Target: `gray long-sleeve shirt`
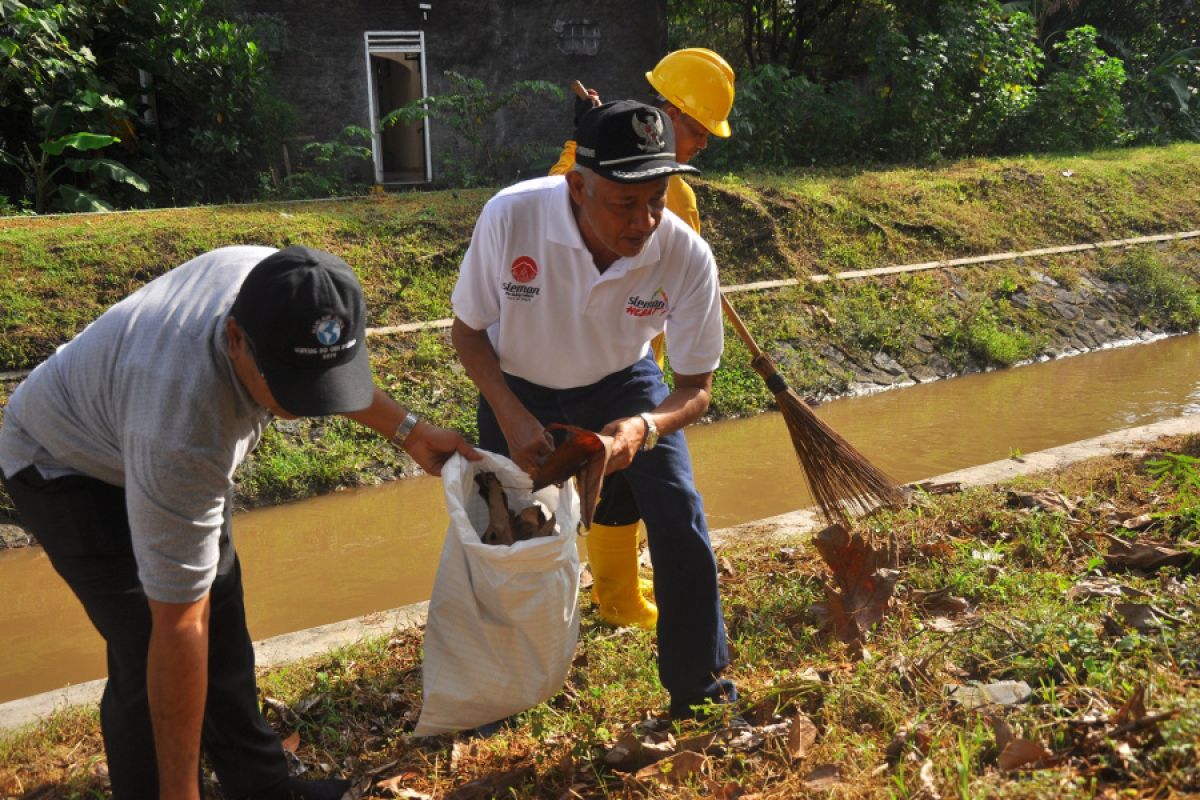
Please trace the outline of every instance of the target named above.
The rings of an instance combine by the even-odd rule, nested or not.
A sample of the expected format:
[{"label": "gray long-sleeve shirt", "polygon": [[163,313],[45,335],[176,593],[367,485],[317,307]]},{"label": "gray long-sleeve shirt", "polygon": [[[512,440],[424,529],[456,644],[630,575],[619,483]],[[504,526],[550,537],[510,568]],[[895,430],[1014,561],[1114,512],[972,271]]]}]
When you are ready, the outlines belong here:
[{"label": "gray long-sleeve shirt", "polygon": [[232,491],[234,471],[258,442],[272,415],[252,400],[235,375],[227,353],[225,320],[244,278],[253,266],[276,250],[239,245],[206,253],[154,280],[115,305],[33,371],[11,396],[0,432],[0,469],[8,477],[33,464],[45,478],[80,473],[125,488],[129,523],[141,581],[149,598],[165,602],[191,602],[205,595],[216,573],[219,535]]}]

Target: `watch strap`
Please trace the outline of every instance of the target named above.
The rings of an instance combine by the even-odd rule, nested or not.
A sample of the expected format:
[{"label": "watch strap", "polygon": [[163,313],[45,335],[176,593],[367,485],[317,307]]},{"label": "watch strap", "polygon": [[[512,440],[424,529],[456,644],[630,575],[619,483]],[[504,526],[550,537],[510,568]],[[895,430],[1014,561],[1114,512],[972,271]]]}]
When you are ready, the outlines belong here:
[{"label": "watch strap", "polygon": [[389,440],[390,444],[400,449],[409,435],[419,421],[418,417],[410,411],[406,415],[394,433]]},{"label": "watch strap", "polygon": [[642,412],[638,416],[642,418],[646,427],[646,431],[640,451],[647,451],[652,449],[657,443],[659,436],[658,428],[652,416],[649,412]]}]

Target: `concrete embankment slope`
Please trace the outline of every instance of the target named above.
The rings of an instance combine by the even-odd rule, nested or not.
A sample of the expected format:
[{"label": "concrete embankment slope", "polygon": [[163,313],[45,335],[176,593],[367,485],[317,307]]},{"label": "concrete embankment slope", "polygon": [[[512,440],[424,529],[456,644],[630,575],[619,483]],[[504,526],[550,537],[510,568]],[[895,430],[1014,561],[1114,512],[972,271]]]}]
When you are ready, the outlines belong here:
[{"label": "concrete embankment slope", "polygon": [[[1200,434],[1200,414],[1183,416],[1139,427],[1125,429],[1023,456],[1020,460],[1008,459],[965,469],[930,478],[934,482],[957,482],[967,486],[997,483],[1023,475],[1056,469],[1081,460],[1137,449],[1142,444],[1169,435]],[[260,667],[269,667],[312,656],[368,638],[386,635],[398,629],[423,625],[428,603],[421,603],[266,639],[255,644],[257,660]],[[15,729],[32,723],[66,707],[97,702],[104,687],[103,679],[0,704],[0,731]],[[817,531],[823,524],[813,511],[804,509],[711,532],[715,545],[744,536],[777,538],[782,542]]]}]

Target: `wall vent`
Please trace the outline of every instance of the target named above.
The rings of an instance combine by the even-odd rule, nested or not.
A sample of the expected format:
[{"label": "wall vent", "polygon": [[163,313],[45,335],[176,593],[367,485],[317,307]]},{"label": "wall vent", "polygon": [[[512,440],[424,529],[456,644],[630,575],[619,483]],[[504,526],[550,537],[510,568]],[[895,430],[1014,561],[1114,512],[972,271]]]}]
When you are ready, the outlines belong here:
[{"label": "wall vent", "polygon": [[553,27],[558,36],[558,48],[562,54],[596,56],[600,46],[600,29],[599,24],[588,20],[556,20]]}]

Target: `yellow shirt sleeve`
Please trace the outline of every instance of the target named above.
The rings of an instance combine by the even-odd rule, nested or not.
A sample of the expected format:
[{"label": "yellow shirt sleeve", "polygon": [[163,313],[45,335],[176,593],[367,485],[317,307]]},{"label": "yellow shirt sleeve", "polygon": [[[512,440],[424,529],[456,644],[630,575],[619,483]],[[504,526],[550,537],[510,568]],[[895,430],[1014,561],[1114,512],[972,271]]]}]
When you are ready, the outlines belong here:
[{"label": "yellow shirt sleeve", "polygon": [[575,163],[575,158],[576,142],[572,140],[568,140],[564,144],[562,151],[558,160],[550,169],[548,175],[561,175],[565,174],[571,170]]},{"label": "yellow shirt sleeve", "polygon": [[[666,207],[683,220],[698,233],[700,233],[700,220],[696,197],[693,189],[678,175],[671,175],[668,182]],[[665,360],[665,338],[664,334],[660,334],[651,341],[651,347],[660,369],[664,368]]]},{"label": "yellow shirt sleeve", "polygon": [[671,175],[668,183],[666,204],[668,209],[686,222],[696,233],[701,233],[701,227],[697,201],[694,191],[679,175]]}]

